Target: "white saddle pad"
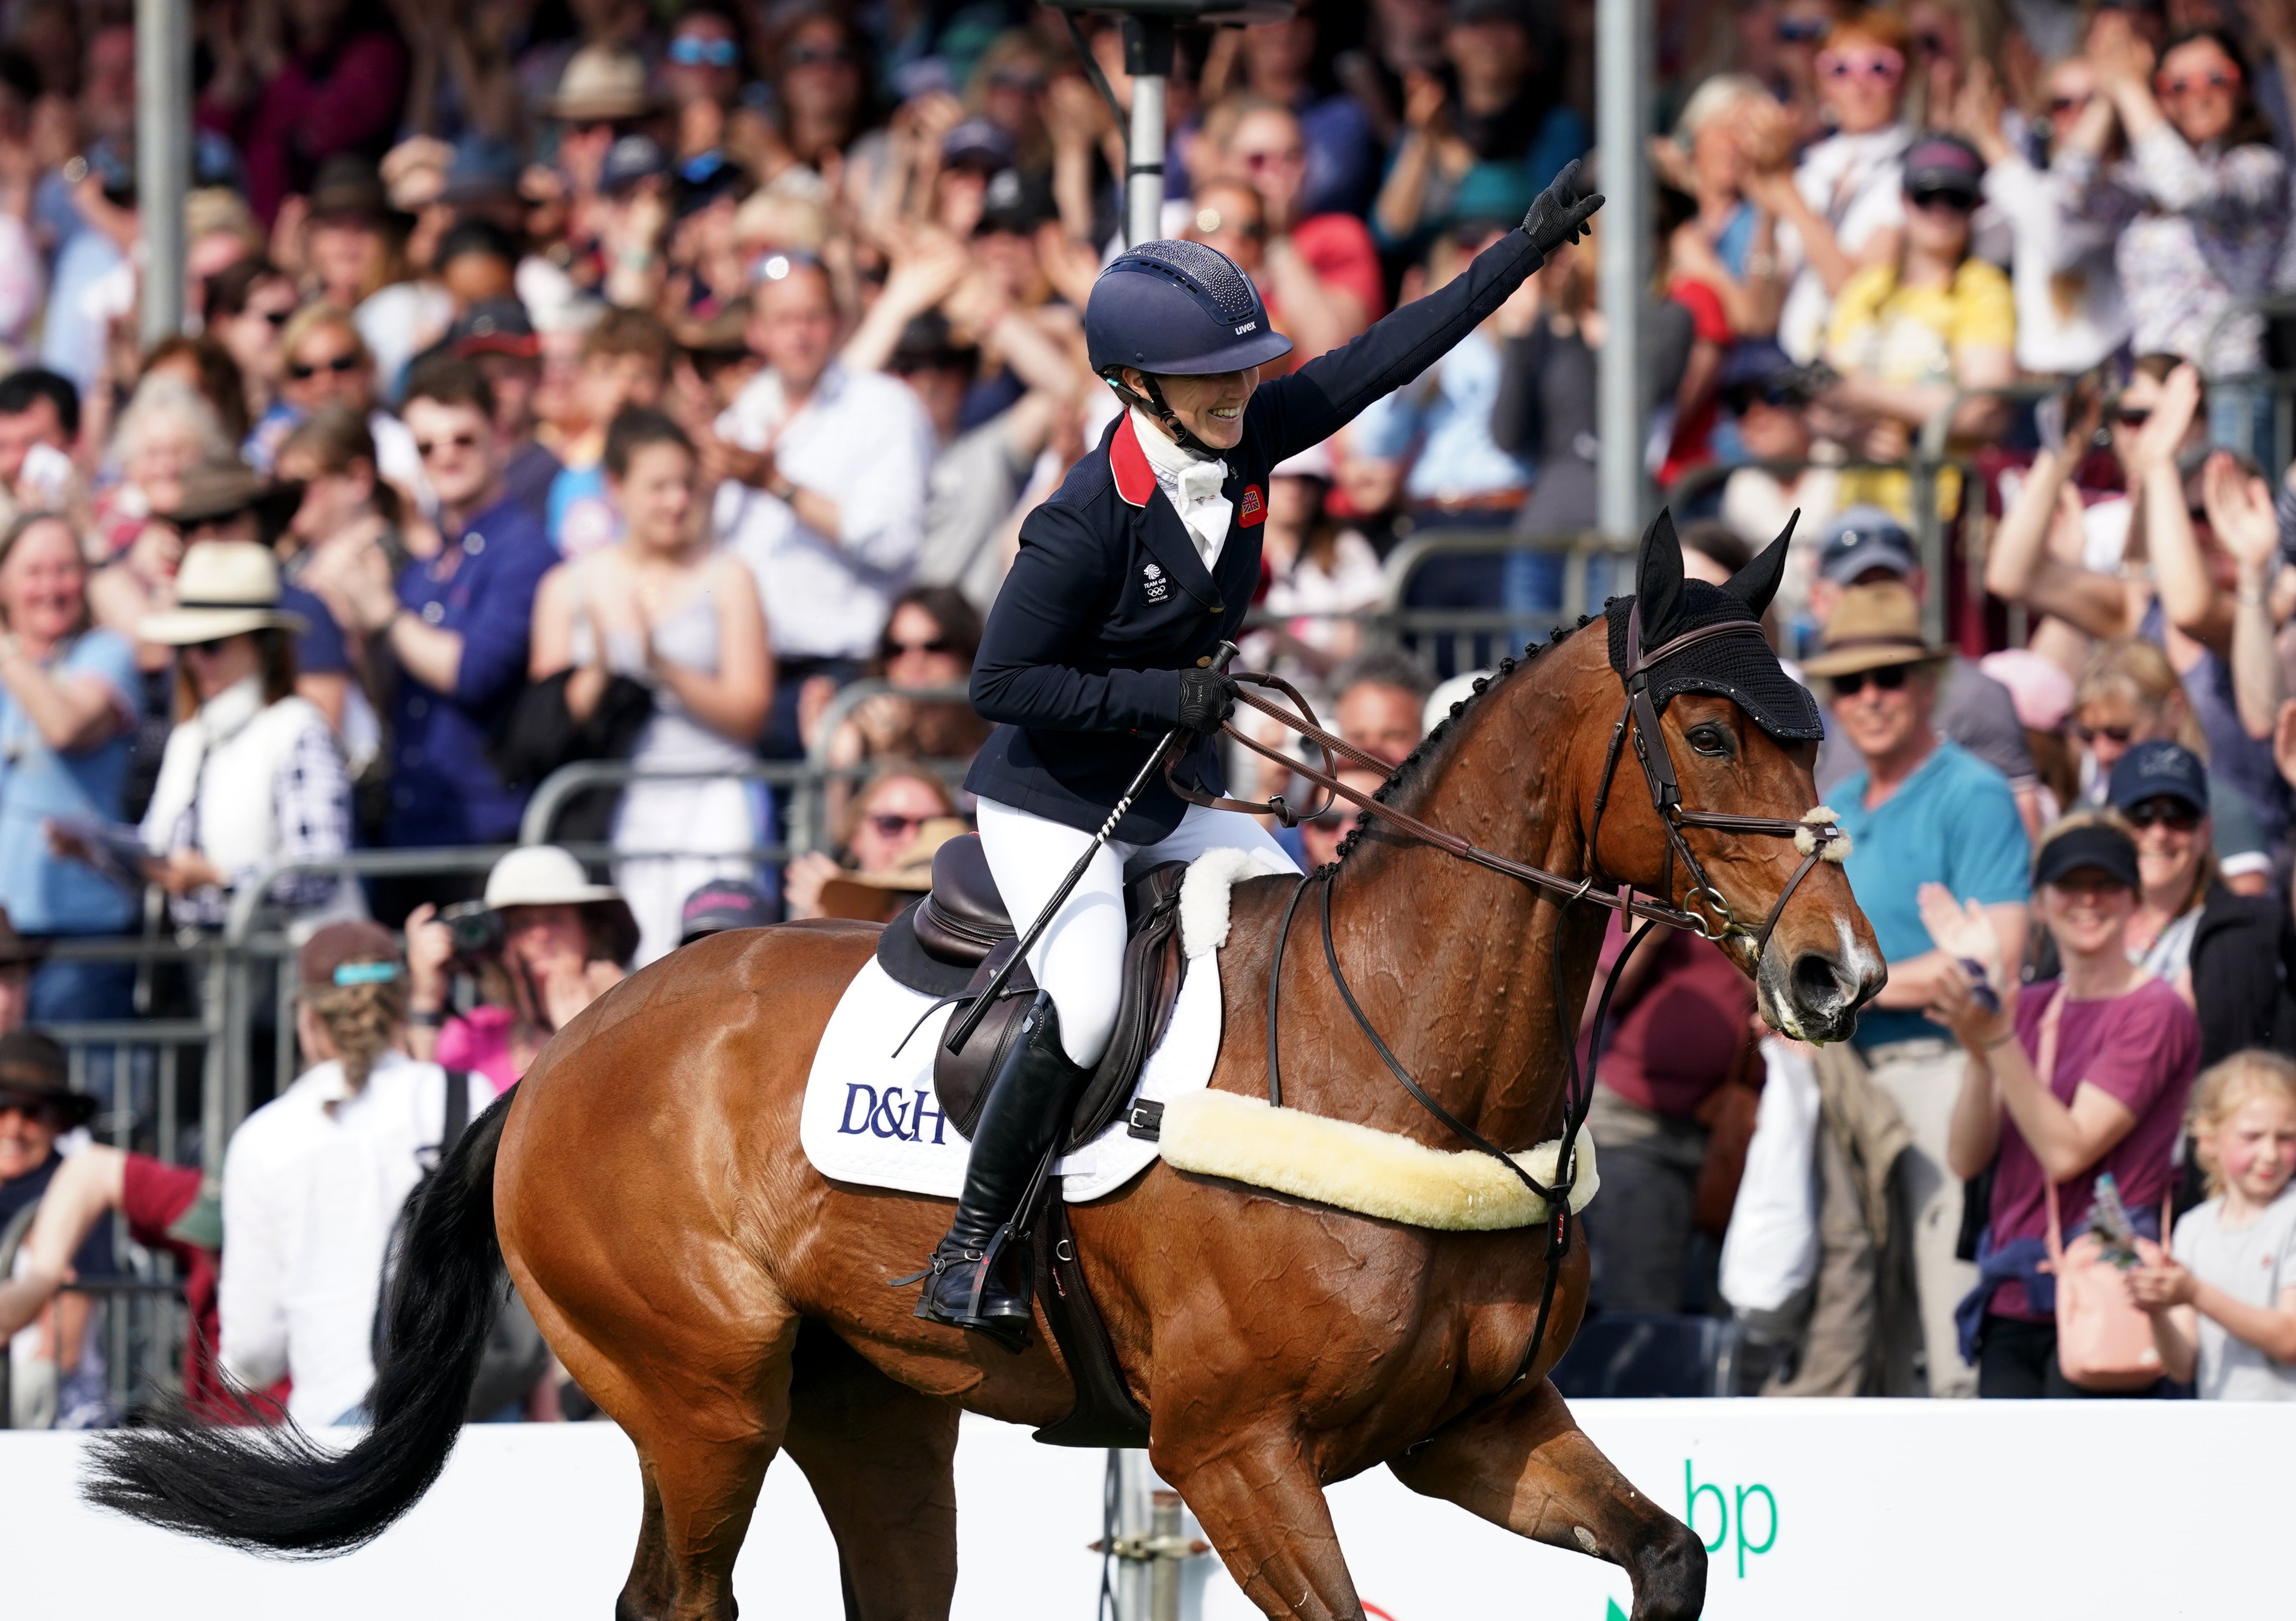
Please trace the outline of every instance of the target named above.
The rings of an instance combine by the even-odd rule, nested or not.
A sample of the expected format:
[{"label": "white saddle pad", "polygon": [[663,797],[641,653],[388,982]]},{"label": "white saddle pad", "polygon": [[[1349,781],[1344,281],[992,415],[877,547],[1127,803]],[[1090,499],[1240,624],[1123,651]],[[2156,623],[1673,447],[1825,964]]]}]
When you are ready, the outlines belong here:
[{"label": "white saddle pad", "polygon": [[[810,1163],[825,1177],[854,1183],[953,1199],[962,1189],[970,1145],[941,1115],[932,1081],[933,1059],[956,1007],[931,1011],[932,999],[894,982],[873,956],[850,984],[827,1022],[811,1068],[800,1120],[800,1143]],[[1228,889],[1239,878],[1265,870],[1245,851],[1220,848],[1198,858],[1185,880],[1180,914],[1187,970],[1167,1032],[1144,1067],[1134,1097],[1160,1102],[1206,1086],[1219,1050],[1223,1009],[1216,948],[1226,939]],[[1123,1186],[1159,1156],[1158,1143],[1132,1136],[1120,1120],[1056,1166],[1070,1203],[1098,1199]]]}]

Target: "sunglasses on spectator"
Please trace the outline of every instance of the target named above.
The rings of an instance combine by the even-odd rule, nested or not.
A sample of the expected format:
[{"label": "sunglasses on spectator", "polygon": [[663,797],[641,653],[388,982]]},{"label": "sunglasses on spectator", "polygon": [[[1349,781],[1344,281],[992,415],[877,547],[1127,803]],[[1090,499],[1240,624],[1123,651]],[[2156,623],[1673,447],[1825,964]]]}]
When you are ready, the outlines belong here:
[{"label": "sunglasses on spectator", "polygon": [[53,1101],[41,1095],[0,1090],[0,1116],[12,1111],[20,1113],[29,1119],[52,1125],[60,1123],[62,1117]]},{"label": "sunglasses on spectator", "polygon": [[1866,53],[1821,52],[1816,60],[1816,68],[1827,78],[1841,81],[1861,76],[1877,82],[1894,82],[1901,76],[1904,67],[1903,54],[1894,49],[1883,48]]},{"label": "sunglasses on spectator", "polygon": [[945,654],[954,651],[955,643],[944,634],[922,642],[898,642],[889,640],[885,644],[887,657],[895,658],[910,653]]},{"label": "sunglasses on spectator", "polygon": [[2047,104],[2047,110],[2052,116],[2060,116],[2086,110],[2095,99],[2094,92],[2078,96],[2065,95],[2052,96]]},{"label": "sunglasses on spectator", "polygon": [[1977,205],[1977,199],[1956,191],[1942,189],[1928,189],[1907,193],[1907,200],[1915,209],[1925,211],[1942,210],[1965,215],[1973,211]]},{"label": "sunglasses on spectator", "polygon": [[294,311],[291,308],[258,312],[261,317],[275,330],[283,329],[292,317]]},{"label": "sunglasses on spectator", "polygon": [[1774,26],[1774,37],[1781,43],[1798,44],[1814,44],[1824,38],[1831,29],[1832,23],[1825,18],[1784,17],[1777,20]]},{"label": "sunglasses on spectator", "polygon": [[2218,69],[2196,78],[2179,77],[2172,78],[2163,78],[2161,81],[2161,94],[2171,97],[2182,97],[2204,90],[2225,92],[2234,89],[2239,82],[2237,77]]},{"label": "sunglasses on spectator", "polygon": [[1941,34],[1932,29],[1916,34],[1912,42],[1916,52],[1926,57],[1942,57],[1946,53],[1946,43]]},{"label": "sunglasses on spectator", "polygon": [[218,654],[233,638],[218,637],[198,643],[185,644],[183,651],[189,654],[194,654],[203,657],[213,657]]},{"label": "sunglasses on spectator", "polygon": [[2181,800],[2157,797],[2142,803],[2125,812],[2125,818],[2132,827],[2141,831],[2160,824],[2177,833],[2188,834],[2197,831],[2203,814],[2197,808]]},{"label": "sunglasses on spectator", "polygon": [[905,816],[890,814],[871,814],[865,818],[873,831],[882,838],[890,839],[914,833],[921,829],[929,817],[923,816]]},{"label": "sunglasses on spectator", "polygon": [[458,452],[467,452],[476,449],[480,442],[478,435],[471,433],[459,433],[440,438],[416,441],[416,448],[421,458],[428,462],[443,450],[451,448]]},{"label": "sunglasses on spectator", "polygon": [[1240,160],[1247,169],[1256,173],[1268,168],[1296,167],[1304,162],[1304,151],[1298,148],[1242,152],[1238,154]]},{"label": "sunglasses on spectator", "polygon": [[786,65],[791,69],[816,65],[844,65],[852,61],[852,54],[844,45],[807,45],[790,51],[785,57]]},{"label": "sunglasses on spectator", "polygon": [[2132,741],[2135,728],[2126,725],[2095,727],[2075,721],[2069,729],[2073,738],[2085,744],[2092,744],[2101,738],[2107,740],[2118,745],[2125,746]]},{"label": "sunglasses on spectator", "polygon": [[308,381],[324,371],[337,375],[349,374],[359,367],[360,360],[355,352],[343,352],[323,361],[315,362],[295,361],[286,367],[288,377],[297,381]]},{"label": "sunglasses on spectator", "polygon": [[992,88],[1002,91],[1031,94],[1040,94],[1047,88],[1047,80],[1040,75],[1021,70],[1002,70],[990,73],[988,83]]},{"label": "sunglasses on spectator", "polygon": [[1848,673],[1830,678],[1830,686],[1835,698],[1855,697],[1870,683],[1877,691],[1892,692],[1903,688],[1914,666],[1910,663],[1882,667],[1866,671]]},{"label": "sunglasses on spectator", "polygon": [[738,58],[738,50],[734,41],[723,38],[704,38],[685,37],[672,40],[668,53],[672,63],[688,67],[708,66],[727,68],[734,65]]}]

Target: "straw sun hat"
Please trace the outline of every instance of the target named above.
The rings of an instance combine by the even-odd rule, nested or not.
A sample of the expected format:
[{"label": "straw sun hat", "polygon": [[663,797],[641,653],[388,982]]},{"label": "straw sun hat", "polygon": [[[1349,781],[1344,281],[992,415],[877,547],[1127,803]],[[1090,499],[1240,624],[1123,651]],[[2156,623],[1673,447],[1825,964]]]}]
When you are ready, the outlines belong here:
[{"label": "straw sun hat", "polygon": [[1949,651],[1929,643],[1923,626],[1920,603],[1907,587],[1894,581],[1847,588],[1825,631],[1822,652],[1804,661],[1804,673],[1815,678],[1839,676],[1908,663],[1934,663],[1949,657]]},{"label": "straw sun hat", "polygon": [[281,589],[277,561],[271,550],[255,543],[218,541],[196,543],[184,552],[176,577],[177,607],[144,618],[136,627],[137,637],[144,642],[171,645],[198,644],[274,627],[300,635],[308,628],[302,616],[279,610]]}]

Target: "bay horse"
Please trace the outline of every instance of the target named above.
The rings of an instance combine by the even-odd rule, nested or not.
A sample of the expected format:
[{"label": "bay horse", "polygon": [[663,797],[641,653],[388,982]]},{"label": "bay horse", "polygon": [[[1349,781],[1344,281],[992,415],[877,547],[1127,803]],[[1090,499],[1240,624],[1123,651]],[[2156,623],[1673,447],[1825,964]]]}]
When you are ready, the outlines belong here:
[{"label": "bay horse", "polygon": [[[886,1287],[928,1253],[947,1223],[947,1201],[827,1181],[800,1149],[799,1111],[816,1045],[840,994],[873,952],[875,926],[819,921],[718,936],[662,959],[592,1004],[449,1153],[409,1231],[368,1433],[337,1454],[288,1429],[212,1429],[175,1421],[104,1442],[87,1491],[95,1501],[168,1527],[260,1551],[324,1554],[362,1544],[414,1502],[452,1450],[505,1265],[568,1371],[636,1444],[644,1515],[617,1621],[720,1621],[735,1614],[731,1577],[766,1469],[784,1449],[806,1474],[843,1554],[849,1616],[870,1621],[947,1617],[957,1573],[953,1461],[961,1409],[1040,1427],[1065,1413],[1072,1386],[1041,1325],[1021,1354],[913,1316],[914,1291]],[[1546,1375],[1578,1326],[1588,1288],[1587,1246],[1568,1250],[1537,1365],[1518,1380],[1547,1266],[1539,1230],[1458,1233],[1404,1226],[1157,1164],[1118,1193],[1070,1212],[1084,1266],[1134,1397],[1151,1413],[1151,1461],[1181,1494],[1243,1591],[1271,1617],[1355,1621],[1365,1614],[1336,1539],[1323,1487],[1374,1467],[1529,1538],[1615,1562],[1631,1573],[1636,1621],[1695,1617],[1703,1606],[1706,1552],[1697,1536],[1628,1483],[1578,1429]],[[1598,954],[1607,914],[1366,823],[1330,880],[1333,946],[1361,1008],[1419,1085],[1474,1131],[1512,1150],[1559,1134],[1568,1043]],[[1566,877],[1601,875],[1680,903],[1691,880],[1631,766],[1596,821],[1621,690],[1596,618],[1503,670],[1388,781],[1383,797],[1426,823]],[[1751,928],[1724,940],[1774,1027],[1809,1040],[1843,1039],[1885,973],[1839,865],[1798,862],[1785,840],[1692,831],[1706,880],[1737,918],[1775,916],[1758,958]],[[1306,919],[1281,980],[1284,1104],[1451,1150],[1462,1146],[1397,1084],[1341,1003]],[[1791,822],[1813,806],[1812,745],[1780,746],[1728,697],[1677,692],[1658,723],[1687,807]],[[1292,878],[1239,884],[1221,966],[1225,1028],[1212,1086],[1253,1095],[1264,1086],[1267,972]],[[1685,591],[1673,530],[1663,521],[1644,542],[1636,583],[1644,610]],[[1785,537],[1730,586],[1759,613],[1775,585]]]}]

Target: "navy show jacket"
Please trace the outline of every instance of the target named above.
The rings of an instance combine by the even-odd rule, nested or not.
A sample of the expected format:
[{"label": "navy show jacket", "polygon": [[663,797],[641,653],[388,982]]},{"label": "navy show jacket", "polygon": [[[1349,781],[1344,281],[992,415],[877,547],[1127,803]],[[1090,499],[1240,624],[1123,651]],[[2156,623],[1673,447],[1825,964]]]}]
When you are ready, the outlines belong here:
[{"label": "navy show jacket", "polygon": [[[1177,723],[1180,668],[1204,664],[1241,626],[1259,583],[1269,471],[1278,463],[1327,438],[1374,400],[1419,376],[1496,310],[1543,260],[1529,234],[1518,228],[1497,241],[1445,287],[1389,315],[1351,342],[1255,389],[1247,405],[1240,444],[1223,453],[1234,520],[1214,569],[1208,570],[1177,512],[1158,487],[1127,412],[1070,471],[1060,489],[1022,521],[1018,554],[992,609],[970,683],[972,706],[997,726],[971,767],[965,786],[975,794],[1086,831],[1097,831],[1160,739]],[[1137,846],[1168,837],[1187,806],[1158,775],[1118,826],[1115,838]],[[1216,741],[1195,738],[1173,772],[1212,792],[1226,791]]]}]

